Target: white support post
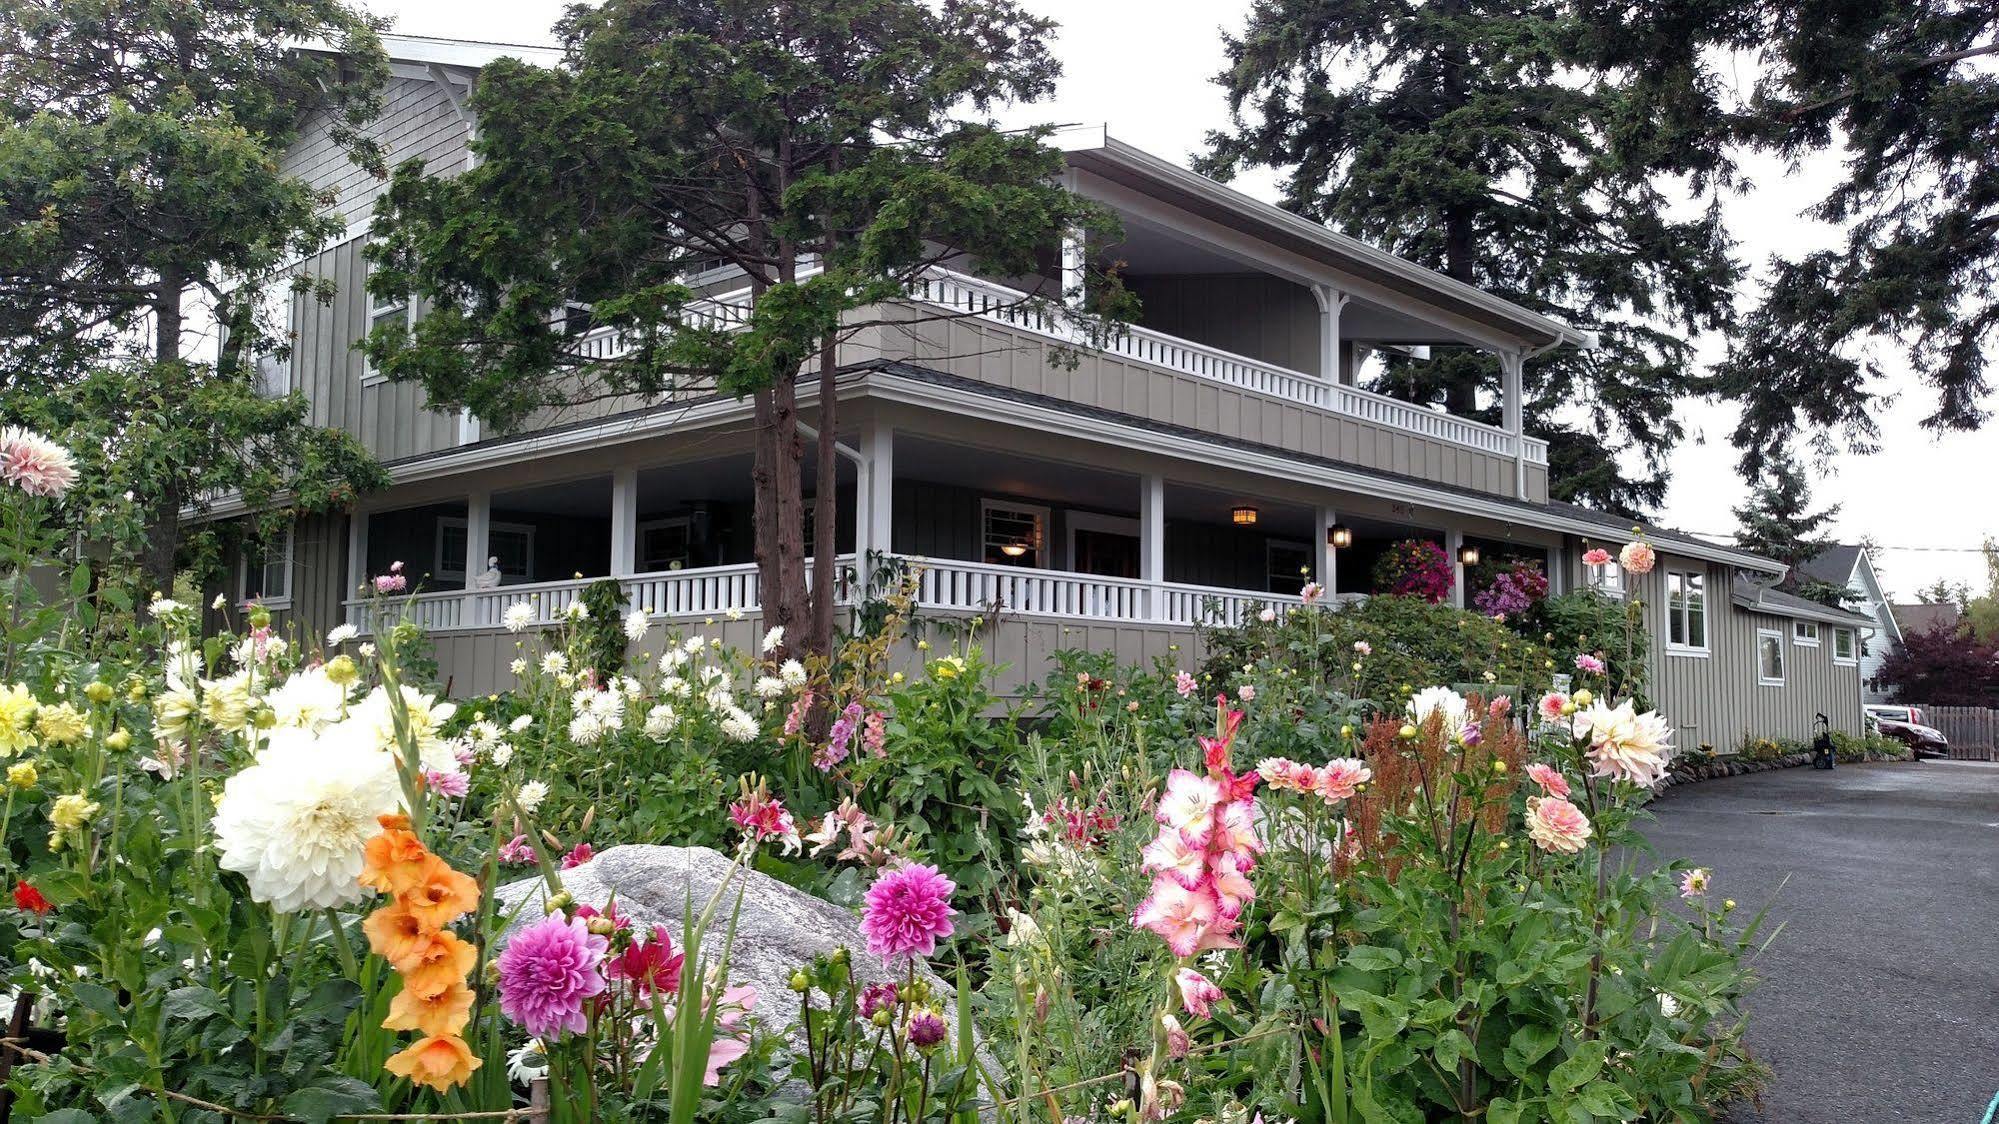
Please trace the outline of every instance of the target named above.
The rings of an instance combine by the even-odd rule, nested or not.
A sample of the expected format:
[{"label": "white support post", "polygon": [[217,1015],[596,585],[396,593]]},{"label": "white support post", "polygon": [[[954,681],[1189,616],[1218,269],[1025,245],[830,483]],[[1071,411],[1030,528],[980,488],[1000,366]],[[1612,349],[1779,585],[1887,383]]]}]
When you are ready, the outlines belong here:
[{"label": "white support post", "polygon": [[1079,307],[1085,303],[1084,294],[1086,259],[1086,248],[1084,234],[1080,228],[1072,228],[1064,232],[1061,247],[1061,286],[1063,302],[1073,307]]},{"label": "white support post", "polygon": [[[882,418],[874,418],[862,436],[864,456],[868,463],[866,483],[869,493],[865,506],[867,521],[866,548],[885,557],[893,553],[893,430]],[[865,558],[861,558],[858,567],[865,576],[871,563]]]},{"label": "white support post", "polygon": [[1461,609],[1466,606],[1465,580],[1466,576],[1465,569],[1460,553],[1463,546],[1463,533],[1457,530],[1447,530],[1445,548],[1453,568],[1452,605]]},{"label": "white support post", "polygon": [[609,574],[620,579],[636,573],[637,553],[637,526],[638,504],[637,469],[631,466],[622,466],[614,469],[612,476],[611,547]]},{"label": "white support post", "polygon": [[1164,478],[1156,474],[1146,474],[1140,480],[1140,578],[1149,586],[1148,595],[1153,619],[1160,619],[1164,614],[1164,531],[1165,525]]},{"label": "white support post", "polygon": [[1518,351],[1499,353],[1502,372],[1503,427],[1511,436],[1515,464],[1516,496],[1523,499],[1527,498],[1526,464],[1524,435],[1523,382],[1524,359]]},{"label": "white support post", "polygon": [[[348,515],[347,560],[347,575],[346,590],[343,600],[354,599],[363,596],[362,588],[369,576],[367,572],[368,538],[370,515],[364,510],[357,508]],[[354,623],[350,616],[349,623]]]},{"label": "white support post", "polygon": [[1337,592],[1337,573],[1338,551],[1331,541],[1332,528],[1338,523],[1337,513],[1332,507],[1322,505],[1317,508],[1316,550],[1319,561],[1317,579],[1322,588],[1326,602],[1331,605]]},{"label": "white support post", "polygon": [[1348,381],[1342,369],[1344,350],[1341,340],[1341,314],[1348,297],[1329,285],[1313,284],[1312,293],[1319,309],[1319,376],[1330,384]]},{"label": "white support post", "polygon": [[466,548],[464,588],[475,589],[478,577],[488,569],[491,510],[491,493],[482,489],[469,494],[466,501]]}]

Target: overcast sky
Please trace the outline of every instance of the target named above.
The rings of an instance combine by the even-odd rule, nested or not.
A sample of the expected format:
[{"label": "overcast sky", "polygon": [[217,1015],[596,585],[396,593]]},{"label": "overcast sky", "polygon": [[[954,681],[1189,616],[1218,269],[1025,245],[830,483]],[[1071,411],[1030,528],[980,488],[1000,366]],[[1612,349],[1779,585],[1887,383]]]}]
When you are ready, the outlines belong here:
[{"label": "overcast sky", "polygon": [[[1105,123],[1123,141],[1185,163],[1209,130],[1228,123],[1221,90],[1209,80],[1222,66],[1220,31],[1239,26],[1250,0],[1023,0],[1063,23],[1056,49],[1066,71],[1055,99],[1007,112],[1008,123]],[[1911,381],[1903,395],[1879,413],[1883,451],[1870,456],[1842,455],[1814,478],[1818,505],[1840,504],[1836,533],[1848,540],[1870,535],[1887,549],[1875,561],[1891,594],[1901,600],[1940,577],[1984,586],[1984,562],[1974,550],[1984,536],[1999,536],[1999,422],[1982,432],[1936,438],[1917,424],[1933,406],[1933,396]],[[1673,458],[1672,490],[1660,515],[1664,526],[1724,536],[1736,526],[1731,510],[1746,492],[1733,470],[1732,409],[1689,401],[1681,413],[1690,437]],[[1823,243],[1826,233],[1797,214],[1835,170],[1828,162],[1793,175],[1774,162],[1752,161],[1755,190],[1729,203],[1730,227],[1749,263]],[[548,0],[366,0],[370,9],[393,20],[397,32],[524,43],[553,43],[549,28],[565,4]],[[1237,188],[1271,199],[1272,176],[1241,179]],[[1719,357],[1723,344],[1704,340],[1704,357]]]}]

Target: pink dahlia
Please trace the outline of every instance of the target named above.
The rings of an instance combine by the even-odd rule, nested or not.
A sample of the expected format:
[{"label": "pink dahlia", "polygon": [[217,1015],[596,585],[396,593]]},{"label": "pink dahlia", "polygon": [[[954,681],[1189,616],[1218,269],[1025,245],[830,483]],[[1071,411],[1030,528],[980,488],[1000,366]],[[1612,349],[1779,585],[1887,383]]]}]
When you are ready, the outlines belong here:
[{"label": "pink dahlia", "polygon": [[0,428],[0,481],[13,486],[32,496],[47,498],[60,498],[73,486],[77,478],[74,458],[69,451],[40,433],[18,426]]},{"label": "pink dahlia", "polygon": [[886,960],[934,955],[936,940],[953,934],[951,897],[957,886],[933,866],[913,863],[884,872],[866,892],[861,932],[867,939],[867,951]]},{"label": "pink dahlia", "polygon": [[1594,567],[1610,563],[1612,556],[1605,548],[1592,548],[1583,554],[1582,561],[1585,565]]},{"label": "pink dahlia", "polygon": [[456,798],[466,796],[469,791],[469,775],[461,771],[451,772],[427,769],[422,772],[423,783],[426,788],[441,795]]},{"label": "pink dahlia", "polygon": [[1319,772],[1317,790],[1320,796],[1329,803],[1350,799],[1355,795],[1359,786],[1372,778],[1371,769],[1359,758],[1337,758],[1328,761]]},{"label": "pink dahlia", "polygon": [[1558,770],[1544,763],[1537,762],[1527,765],[1526,775],[1547,795],[1566,798],[1571,794],[1571,789],[1564,775]]},{"label": "pink dahlia", "polygon": [[1594,674],[1603,674],[1606,670],[1606,665],[1603,660],[1590,654],[1585,653],[1575,656],[1575,666],[1578,671]]},{"label": "pink dahlia", "polygon": [[1180,670],[1175,673],[1175,691],[1182,698],[1191,697],[1197,688],[1197,682],[1194,676],[1185,670]]},{"label": "pink dahlia", "polygon": [[1641,540],[1626,544],[1619,553],[1619,562],[1623,568],[1631,573],[1641,575],[1651,572],[1656,563],[1656,555],[1654,549],[1647,543]]},{"label": "pink dahlia", "polygon": [[497,958],[502,1012],[533,1036],[551,1042],[565,1030],[580,1033],[588,1027],[584,1011],[586,1001],[602,993],[607,985],[600,969],[608,948],[608,938],[590,933],[585,918],[565,919],[561,914],[553,914],[517,932]]},{"label": "pink dahlia", "polygon": [[1569,696],[1561,692],[1549,692],[1541,697],[1538,704],[1538,712],[1543,720],[1552,723],[1561,721],[1564,716],[1564,709],[1570,702]]},{"label": "pink dahlia", "polygon": [[1580,851],[1586,844],[1592,833],[1592,826],[1583,812],[1567,800],[1559,797],[1534,797],[1528,799],[1526,821],[1529,835],[1536,845],[1547,851],[1568,854]]}]

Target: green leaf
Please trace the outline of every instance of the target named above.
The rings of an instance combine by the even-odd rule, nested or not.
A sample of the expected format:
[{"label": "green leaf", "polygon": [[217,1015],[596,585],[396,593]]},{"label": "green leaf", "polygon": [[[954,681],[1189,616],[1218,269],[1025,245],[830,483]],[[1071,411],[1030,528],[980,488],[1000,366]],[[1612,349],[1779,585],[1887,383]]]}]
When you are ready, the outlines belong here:
[{"label": "green leaf", "polygon": [[1565,1093],[1577,1089],[1594,1078],[1601,1072],[1606,1054],[1606,1046],[1600,1041],[1592,1041],[1581,1045],[1576,1052],[1555,1067],[1549,1077],[1549,1087],[1552,1091]]},{"label": "green leaf", "polygon": [[1402,955],[1393,949],[1379,946],[1357,945],[1348,950],[1346,962],[1359,971],[1386,971],[1396,967],[1402,963]]},{"label": "green leaf", "polygon": [[323,1078],[313,1085],[295,1091],[282,1103],[285,1114],[316,1124],[321,1124],[333,1116],[350,1114],[381,1112],[382,1106],[376,1091],[366,1083],[352,1077],[342,1075]]},{"label": "green leaf", "polygon": [[1586,1085],[1576,1094],[1576,1102],[1594,1116],[1630,1120],[1638,1115],[1636,1103],[1627,1091],[1613,1082],[1598,1079]]},{"label": "green leaf", "polygon": [[188,986],[168,991],[163,1003],[163,1013],[169,1020],[187,1020],[227,1014],[227,1008],[223,999],[211,989],[199,986]]},{"label": "green leaf", "polygon": [[101,985],[85,982],[77,982],[71,989],[72,997],[83,1007],[108,1019],[117,1019],[121,1017],[121,1011],[114,993]]},{"label": "green leaf", "polygon": [[1551,1027],[1530,1023],[1519,1027],[1510,1038],[1503,1055],[1504,1065],[1517,1077],[1525,1078],[1539,1061],[1554,1049],[1559,1041],[1559,1032]]}]

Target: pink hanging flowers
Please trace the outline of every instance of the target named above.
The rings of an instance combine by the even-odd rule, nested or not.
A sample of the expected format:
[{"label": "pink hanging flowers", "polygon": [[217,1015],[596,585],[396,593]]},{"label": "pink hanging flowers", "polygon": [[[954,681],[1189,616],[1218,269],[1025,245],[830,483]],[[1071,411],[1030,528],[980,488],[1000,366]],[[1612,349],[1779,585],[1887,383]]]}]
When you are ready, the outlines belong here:
[{"label": "pink hanging flowers", "polygon": [[1144,849],[1142,867],[1155,875],[1150,894],[1134,913],[1133,924],[1158,935],[1179,958],[1210,949],[1239,947],[1234,935],[1243,909],[1255,894],[1247,876],[1262,848],[1254,829],[1254,790],[1261,778],[1256,771],[1238,777],[1229,766],[1230,747],[1244,715],[1228,708],[1225,699],[1218,699],[1218,736],[1198,738],[1207,768],[1206,776],[1177,768],[1171,773],[1155,814],[1161,826],[1156,839]]}]

